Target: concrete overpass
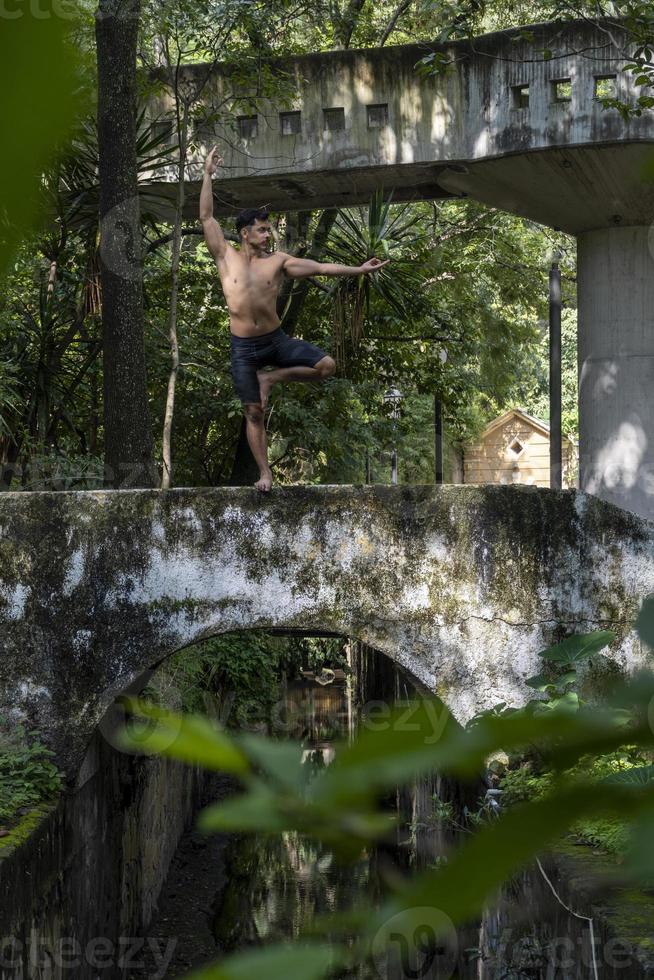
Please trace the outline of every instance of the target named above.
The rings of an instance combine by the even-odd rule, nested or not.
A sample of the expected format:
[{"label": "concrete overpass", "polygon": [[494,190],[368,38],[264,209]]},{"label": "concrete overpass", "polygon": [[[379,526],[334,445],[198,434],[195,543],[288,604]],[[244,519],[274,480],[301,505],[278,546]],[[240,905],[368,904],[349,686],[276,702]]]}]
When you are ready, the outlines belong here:
[{"label": "concrete overpass", "polygon": [[[231,216],[243,207],[268,203],[275,211],[363,204],[380,185],[398,200],[468,197],[578,236],[578,270],[580,406],[580,487],[648,518],[654,518],[654,234],[654,181],[644,178],[643,168],[654,160],[654,111],[625,122],[617,110],[604,110],[597,97],[612,94],[628,102],[638,97],[630,74],[622,72],[627,42],[621,30],[583,21],[563,24],[542,24],[445,45],[417,45],[305,55],[271,67],[280,74],[280,98],[247,109],[247,97],[255,94],[257,78],[235,90],[229,78],[200,64],[186,69],[185,82],[202,92],[203,121],[196,130],[197,154],[189,166],[188,215],[197,215],[199,160],[216,139],[225,150],[225,178],[214,182],[217,214]],[[432,53],[448,65],[444,75],[421,77],[414,66]],[[163,95],[151,105],[153,117],[168,111],[169,100]],[[172,196],[172,172],[159,174],[159,186]]]},{"label": "concrete overpass", "polygon": [[[611,92],[628,102],[640,95],[631,76],[623,71],[625,36],[584,21],[565,24],[545,24],[491,34],[443,46],[422,44],[304,55],[269,66],[280,77],[276,99],[257,99],[256,110],[245,107],[248,96],[255,97],[258,78],[235,89],[230,77],[201,65],[186,67],[182,83],[201,93],[195,130],[196,152],[190,158],[189,214],[195,217],[202,158],[214,141],[220,142],[225,157],[224,176],[214,182],[217,213],[223,215],[266,202],[276,211],[366,204],[375,188],[393,189],[397,201],[465,195],[575,235],[607,227],[643,224],[644,215],[654,215],[654,183],[642,181],[641,167],[654,153],[654,112],[625,123],[617,110],[604,110],[595,96]],[[443,75],[423,77],[415,70],[418,62],[433,52],[449,66]],[[151,102],[151,116],[164,118],[172,103],[165,93]],[[166,182],[175,178],[175,167],[163,173]],[[543,60],[543,49],[551,51],[551,59]]]},{"label": "concrete overpass", "polygon": [[597,679],[610,681],[648,661],[631,626],[643,597],[654,590],[654,525],[593,497],[572,491],[557,492],[529,487],[342,487],[278,488],[268,497],[246,488],[145,491],[5,493],[0,500],[0,717],[38,728],[69,776],[75,777],[90,738],[118,694],[144,686],[151,669],[175,651],[210,636],[236,629],[263,628],[328,631],[363,639],[404,666],[423,685],[440,696],[460,722],[501,701],[518,704],[532,695],[523,680],[541,670],[538,652],[565,633],[611,627],[619,637]]}]

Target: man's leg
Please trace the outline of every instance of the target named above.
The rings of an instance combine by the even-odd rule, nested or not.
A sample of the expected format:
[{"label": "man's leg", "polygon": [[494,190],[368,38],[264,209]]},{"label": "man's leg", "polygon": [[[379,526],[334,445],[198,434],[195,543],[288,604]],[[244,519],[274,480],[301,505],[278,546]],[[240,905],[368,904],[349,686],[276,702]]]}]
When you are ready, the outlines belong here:
[{"label": "man's leg", "polygon": [[332,376],[336,368],[335,361],[327,355],[316,363],[314,367],[297,366],[282,368],[276,368],[271,371],[262,370],[257,372],[261,398],[261,407],[265,410],[269,397],[270,391],[275,383],[289,381],[299,381],[306,382],[323,380]]},{"label": "man's leg", "polygon": [[246,433],[249,446],[260,471],[260,477],[254,487],[264,492],[270,491],[272,484],[272,472],[269,465],[268,458],[266,433],[265,429],[263,408],[258,404],[245,404],[243,408],[246,420]]}]

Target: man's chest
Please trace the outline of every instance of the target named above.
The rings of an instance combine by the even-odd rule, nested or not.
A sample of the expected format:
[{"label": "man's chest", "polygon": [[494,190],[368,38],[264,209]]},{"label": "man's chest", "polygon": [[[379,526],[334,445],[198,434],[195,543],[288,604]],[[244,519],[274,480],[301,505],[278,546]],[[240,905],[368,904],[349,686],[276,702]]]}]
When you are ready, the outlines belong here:
[{"label": "man's chest", "polygon": [[282,265],[275,255],[249,262],[236,257],[223,265],[220,271],[222,283],[225,290],[231,292],[251,292],[258,293],[278,290],[282,277]]}]

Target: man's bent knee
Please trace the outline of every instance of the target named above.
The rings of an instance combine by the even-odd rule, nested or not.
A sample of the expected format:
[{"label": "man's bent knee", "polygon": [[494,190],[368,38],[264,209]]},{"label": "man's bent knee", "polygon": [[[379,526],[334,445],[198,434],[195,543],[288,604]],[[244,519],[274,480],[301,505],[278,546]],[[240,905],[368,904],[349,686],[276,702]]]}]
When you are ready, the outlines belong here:
[{"label": "man's bent knee", "polygon": [[244,414],[249,423],[258,425],[263,423],[264,413],[261,405],[255,404],[245,404],[243,407]]},{"label": "man's bent knee", "polygon": [[336,365],[334,359],[329,356],[324,356],[315,366],[315,368],[319,373],[322,378],[329,378],[335,373]]}]

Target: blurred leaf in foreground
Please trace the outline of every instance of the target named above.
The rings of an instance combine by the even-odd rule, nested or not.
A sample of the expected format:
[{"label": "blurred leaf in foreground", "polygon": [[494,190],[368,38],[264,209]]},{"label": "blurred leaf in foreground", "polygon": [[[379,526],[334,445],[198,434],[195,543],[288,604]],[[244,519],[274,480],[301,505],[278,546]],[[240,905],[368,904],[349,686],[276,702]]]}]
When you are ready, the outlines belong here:
[{"label": "blurred leaf in foreground", "polygon": [[0,157],[0,275],[6,269],[20,240],[24,237],[35,217],[41,174],[64,140],[75,118],[80,84],[74,51],[66,40],[72,26],[71,5],[45,0],[37,6],[17,5],[11,16],[6,12],[0,38],[0,127],[5,143],[5,151]]},{"label": "blurred leaf in foreground", "polygon": [[[623,871],[650,878],[654,860],[651,832],[654,795],[651,766],[642,767],[630,777],[595,780],[570,775],[567,768],[627,745],[654,746],[654,733],[648,717],[654,693],[654,675],[645,672],[615,691],[607,705],[582,708],[573,713],[555,706],[545,714],[488,714],[466,731],[453,724],[442,704],[430,699],[397,707],[375,723],[377,731],[363,731],[351,745],[343,746],[332,765],[309,779],[302,775],[298,745],[266,745],[265,740],[248,735],[233,738],[215,731],[195,742],[202,724],[167,714],[160,747],[165,754],[188,761],[211,754],[214,739],[226,757],[235,759],[245,792],[206,810],[200,820],[204,830],[227,829],[273,833],[294,830],[327,843],[338,856],[352,859],[368,842],[385,836],[392,823],[378,806],[384,791],[431,769],[465,779],[475,778],[492,752],[535,749],[554,771],[555,782],[547,796],[507,809],[453,850],[445,864],[408,879],[388,882],[391,892],[381,909],[361,907],[313,921],[310,934],[328,939],[342,933],[349,950],[333,945],[281,946],[240,954],[194,976],[193,980],[255,980],[289,976],[311,980],[332,974],[338,965],[377,954],[392,938],[384,926],[392,922],[394,934],[414,935],[425,909],[437,910],[446,926],[474,919],[502,883],[585,817],[605,815],[632,825],[633,850]],[[568,641],[562,664],[597,653],[610,639],[610,635],[597,633]],[[217,756],[211,768],[219,768]]]},{"label": "blurred leaf in foreground", "polygon": [[219,963],[212,965],[192,974],[187,980],[249,980],[249,978],[264,978],[270,980],[319,980],[333,970],[341,957],[338,950],[321,944],[312,945],[275,946],[260,950],[235,955]]},{"label": "blurred leaf in foreground", "polygon": [[640,611],[636,621],[636,629],[640,637],[650,648],[654,649],[654,595],[649,595],[644,600]]}]

